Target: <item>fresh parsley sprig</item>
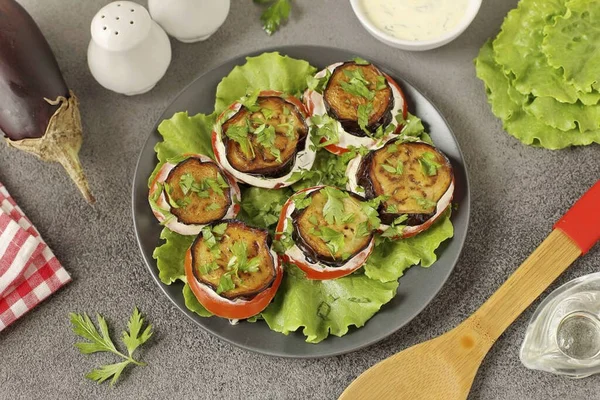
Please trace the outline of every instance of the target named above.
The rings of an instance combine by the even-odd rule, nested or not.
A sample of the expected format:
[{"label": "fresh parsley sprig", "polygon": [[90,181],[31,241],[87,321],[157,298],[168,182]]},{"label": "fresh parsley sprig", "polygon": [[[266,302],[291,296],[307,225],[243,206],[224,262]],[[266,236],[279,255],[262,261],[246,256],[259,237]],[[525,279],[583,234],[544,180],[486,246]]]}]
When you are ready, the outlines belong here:
[{"label": "fresh parsley sprig", "polygon": [[101,383],[111,378],[110,387],[115,384],[127,366],[131,364],[139,366],[144,366],[147,364],[133,359],[133,354],[138,347],[148,341],[152,335],[152,325],[148,324],[143,330],[144,320],[136,306],[133,311],[128,323],[128,331],[123,331],[121,339],[127,350],[127,355],[118,350],[110,336],[106,320],[99,314],[97,314],[97,319],[100,332],[86,313],[81,314],[71,313],[70,318],[73,332],[88,341],[75,343],[75,345],[82,354],[90,354],[100,352],[109,352],[121,357],[124,361],[112,364],[102,366],[86,374],[86,378]]},{"label": "fresh parsley sprig", "polygon": [[260,18],[263,24],[263,28],[268,35],[271,35],[279,29],[282,23],[288,20],[291,10],[291,0],[254,0],[255,3],[263,5],[270,4],[270,5],[262,14]]}]

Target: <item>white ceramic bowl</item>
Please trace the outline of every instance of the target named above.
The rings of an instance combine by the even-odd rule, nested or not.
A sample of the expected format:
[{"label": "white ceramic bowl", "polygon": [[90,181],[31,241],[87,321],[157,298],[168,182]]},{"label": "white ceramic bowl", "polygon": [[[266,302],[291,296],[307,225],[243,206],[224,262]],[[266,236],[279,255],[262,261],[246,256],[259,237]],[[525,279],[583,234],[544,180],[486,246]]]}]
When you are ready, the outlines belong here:
[{"label": "white ceramic bowl", "polygon": [[462,19],[453,29],[434,39],[418,41],[419,40],[403,40],[390,35],[383,30],[375,26],[366,15],[361,4],[361,0],[349,0],[354,12],[365,29],[374,37],[384,43],[390,46],[405,50],[414,51],[424,51],[440,47],[448,43],[456,38],[465,31],[474,19],[480,8],[482,0],[470,0],[465,13]]}]

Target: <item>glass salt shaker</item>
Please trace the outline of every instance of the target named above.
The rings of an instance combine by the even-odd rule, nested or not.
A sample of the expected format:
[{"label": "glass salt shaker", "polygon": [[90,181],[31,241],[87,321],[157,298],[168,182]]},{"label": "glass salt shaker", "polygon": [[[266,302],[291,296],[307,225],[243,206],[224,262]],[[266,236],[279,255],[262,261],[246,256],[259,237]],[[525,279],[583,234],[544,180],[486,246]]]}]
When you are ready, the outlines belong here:
[{"label": "glass salt shaker", "polygon": [[520,353],[520,359],[527,368],[545,371],[574,378],[583,378],[600,372],[600,273],[593,273],[573,280],[563,285],[551,293],[539,306],[532,317],[523,342]]}]

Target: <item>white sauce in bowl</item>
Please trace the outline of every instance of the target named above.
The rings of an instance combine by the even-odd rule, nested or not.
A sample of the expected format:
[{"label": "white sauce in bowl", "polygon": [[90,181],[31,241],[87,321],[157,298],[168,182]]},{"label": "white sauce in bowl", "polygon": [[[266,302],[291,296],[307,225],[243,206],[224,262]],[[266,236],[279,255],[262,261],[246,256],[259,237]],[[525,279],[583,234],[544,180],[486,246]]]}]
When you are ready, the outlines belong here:
[{"label": "white sauce in bowl", "polygon": [[375,27],[398,39],[406,40],[423,41],[435,39],[454,29],[466,14],[469,0],[359,0],[367,18],[372,22]]}]

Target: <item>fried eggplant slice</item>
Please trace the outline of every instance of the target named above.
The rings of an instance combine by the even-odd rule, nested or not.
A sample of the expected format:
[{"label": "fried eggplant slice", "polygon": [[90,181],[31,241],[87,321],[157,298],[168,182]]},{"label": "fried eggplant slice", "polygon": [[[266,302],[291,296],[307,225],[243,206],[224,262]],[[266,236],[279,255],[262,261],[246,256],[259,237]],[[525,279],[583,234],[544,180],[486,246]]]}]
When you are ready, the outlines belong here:
[{"label": "fried eggplant slice", "polygon": [[[317,260],[331,266],[339,266],[366,247],[372,238],[372,232],[367,230],[363,235],[359,235],[359,225],[368,223],[368,217],[362,209],[360,204],[361,200],[350,194],[331,188],[326,188],[310,193],[310,204],[302,210],[296,209],[297,213],[292,216],[296,243],[307,255],[310,259]],[[327,204],[331,209],[332,202],[337,203],[333,212],[337,212],[341,215],[328,218],[333,224],[329,223],[326,219]]]},{"label": "fried eggplant slice", "polygon": [[372,251],[374,244],[374,232],[379,228],[380,222],[375,208],[359,196],[328,186],[316,186],[298,192],[288,200],[282,209],[276,232],[277,247],[285,260],[297,266],[304,271],[308,279],[323,280],[334,279],[348,275],[362,266]]},{"label": "fried eggplant slice", "polygon": [[367,116],[366,130],[373,134],[380,126],[386,127],[392,120],[392,110],[394,106],[394,97],[390,86],[384,74],[372,64],[360,65],[355,62],[346,62],[336,68],[331,76],[323,93],[324,100],[327,111],[331,116],[340,122],[344,130],[351,134],[361,137],[368,135],[360,125],[360,107],[364,107],[363,113]]},{"label": "fried eggplant slice", "polygon": [[[296,106],[277,96],[266,96],[257,98],[256,111],[251,111],[245,107],[241,108],[233,117],[223,124],[224,140],[227,153],[227,158],[232,167],[241,172],[258,175],[273,177],[278,177],[286,174],[292,165],[298,149],[304,142],[308,133],[308,128],[304,118]],[[240,132],[245,135],[245,140],[238,139]]]},{"label": "fried eggplant slice", "polygon": [[391,225],[397,223],[407,227],[402,237],[407,237],[428,228],[431,224],[451,203],[454,187],[454,179],[452,167],[446,156],[432,145],[420,141],[404,142],[395,140],[380,148],[350,162],[347,172],[350,176],[348,190],[359,191],[356,187],[361,187],[367,200],[383,196],[379,212],[382,224]]},{"label": "fried eggplant slice", "polygon": [[277,188],[289,186],[300,179],[302,171],[310,169],[314,163],[316,149],[310,140],[310,123],[306,118],[306,112],[303,104],[295,97],[275,91],[262,91],[253,95],[249,95],[234,103],[218,117],[214,127],[212,138],[213,149],[218,163],[239,182],[262,188]]},{"label": "fried eggplant slice", "polygon": [[224,218],[235,218],[240,209],[240,190],[235,180],[222,170],[213,160],[206,156],[198,154],[194,154],[181,157],[176,160],[170,160],[163,164],[150,188],[149,201],[153,212],[159,221],[172,231],[185,235],[197,235],[205,225]]},{"label": "fried eggplant slice", "polygon": [[210,287],[219,295],[227,299],[233,299],[240,298],[247,299],[258,294],[268,288],[274,281],[277,273],[276,268],[276,261],[271,250],[271,241],[268,231],[251,227],[239,221],[233,220],[224,220],[205,227],[196,239],[191,248],[192,265],[195,276],[198,281]]},{"label": "fried eggplant slice", "polygon": [[[219,167],[211,162],[203,162],[196,158],[188,158],[171,170],[165,182],[165,191],[172,206],[171,213],[177,217],[183,224],[206,224],[223,218],[232,204],[232,200],[229,190],[229,185]],[[173,209],[173,205],[178,206]]]}]

